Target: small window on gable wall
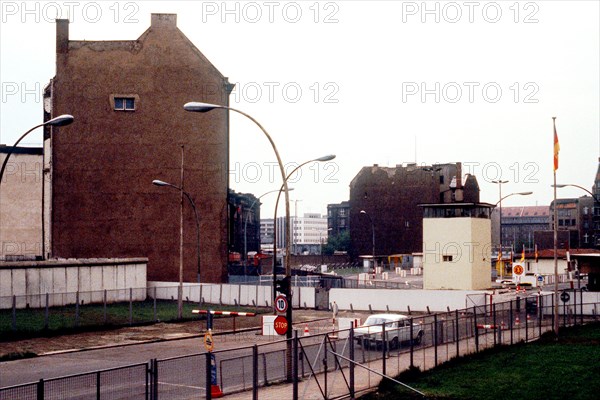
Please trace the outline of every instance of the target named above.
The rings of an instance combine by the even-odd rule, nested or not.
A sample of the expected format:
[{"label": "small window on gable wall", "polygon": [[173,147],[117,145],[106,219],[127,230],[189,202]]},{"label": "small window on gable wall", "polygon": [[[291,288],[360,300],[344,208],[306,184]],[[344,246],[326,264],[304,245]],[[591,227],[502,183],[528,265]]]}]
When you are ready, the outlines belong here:
[{"label": "small window on gable wall", "polygon": [[443,255],[443,261],[446,262],[452,262],[453,258],[453,256],[451,255]]},{"label": "small window on gable wall", "polygon": [[115,97],[114,100],[114,110],[119,111],[134,111],[135,109],[135,98],[133,97]]}]

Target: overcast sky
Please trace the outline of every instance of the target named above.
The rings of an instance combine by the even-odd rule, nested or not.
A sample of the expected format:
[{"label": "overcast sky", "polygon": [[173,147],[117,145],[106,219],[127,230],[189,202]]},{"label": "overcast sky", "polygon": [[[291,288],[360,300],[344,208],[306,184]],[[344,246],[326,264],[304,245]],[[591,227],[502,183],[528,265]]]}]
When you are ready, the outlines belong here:
[{"label": "overcast sky", "polygon": [[[498,187],[490,181],[504,178],[503,194],[533,190],[533,196],[513,196],[502,205],[548,205],[552,198],[552,119],[555,115],[561,150],[557,182],[582,185],[591,190],[600,154],[600,48],[599,1],[475,1],[471,2],[349,1],[259,1],[255,2],[221,1],[96,1],[23,2],[2,0],[0,76],[2,87],[0,143],[13,144],[23,132],[42,121],[42,89],[55,73],[55,17],[69,18],[71,40],[135,40],[150,26],[150,13],[177,13],[179,28],[230,81],[237,84],[230,105],[254,116],[272,136],[289,171],[298,163],[332,153],[338,157],[329,164],[306,166],[297,182],[292,181],[292,211],[326,213],[326,205],[349,199],[349,183],[364,165],[390,166],[412,162],[423,164],[462,161],[463,171],[477,175],[482,201],[497,203]],[[231,185],[234,190],[260,195],[280,186],[272,149],[257,127],[240,115],[231,114]],[[263,197],[263,219],[273,212],[274,194]],[[576,189],[560,189],[559,197],[579,196],[585,193]],[[25,139],[25,144],[41,145],[40,132]]]}]

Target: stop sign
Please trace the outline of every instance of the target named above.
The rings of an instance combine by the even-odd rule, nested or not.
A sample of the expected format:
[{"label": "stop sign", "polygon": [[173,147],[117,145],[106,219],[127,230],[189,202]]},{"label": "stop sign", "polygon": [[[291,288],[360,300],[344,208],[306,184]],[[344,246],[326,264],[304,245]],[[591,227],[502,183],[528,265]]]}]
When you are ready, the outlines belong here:
[{"label": "stop sign", "polygon": [[280,316],[275,317],[274,324],[274,328],[277,334],[282,335],[286,334],[288,329],[288,322],[285,316]]}]

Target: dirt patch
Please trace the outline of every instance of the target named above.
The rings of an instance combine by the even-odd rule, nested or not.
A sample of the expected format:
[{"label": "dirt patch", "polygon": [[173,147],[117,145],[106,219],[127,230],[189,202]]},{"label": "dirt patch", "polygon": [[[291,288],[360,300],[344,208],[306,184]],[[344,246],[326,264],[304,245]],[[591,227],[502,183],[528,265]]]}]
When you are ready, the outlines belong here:
[{"label": "dirt patch", "polygon": [[[150,325],[120,328],[112,330],[104,330],[93,332],[83,332],[63,335],[2,342],[0,349],[0,360],[21,358],[20,354],[31,356],[117,345],[124,345],[145,342],[186,338],[203,335],[206,330],[206,323],[205,318],[193,321],[168,323],[162,322]],[[259,329],[262,325],[262,315],[252,317],[215,317],[213,331],[215,333],[254,328]],[[310,310],[294,310],[294,323],[301,323],[316,319],[332,318],[331,312]]]}]

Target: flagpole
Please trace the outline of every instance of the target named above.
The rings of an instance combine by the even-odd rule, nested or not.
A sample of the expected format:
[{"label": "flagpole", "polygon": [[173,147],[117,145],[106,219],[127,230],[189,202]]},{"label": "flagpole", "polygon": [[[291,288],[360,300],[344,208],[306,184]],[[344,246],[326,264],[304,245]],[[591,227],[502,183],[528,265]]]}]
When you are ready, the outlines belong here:
[{"label": "flagpole", "polygon": [[553,183],[553,199],[554,197],[553,218],[554,221],[553,226],[554,252],[554,327],[553,327],[555,335],[558,337],[559,332],[558,303],[558,260],[557,256],[558,238],[557,202],[556,204],[557,197],[556,174],[558,157],[557,150],[557,140],[556,125],[555,123],[556,117],[552,117],[554,130],[554,139],[553,137],[554,148]]}]

